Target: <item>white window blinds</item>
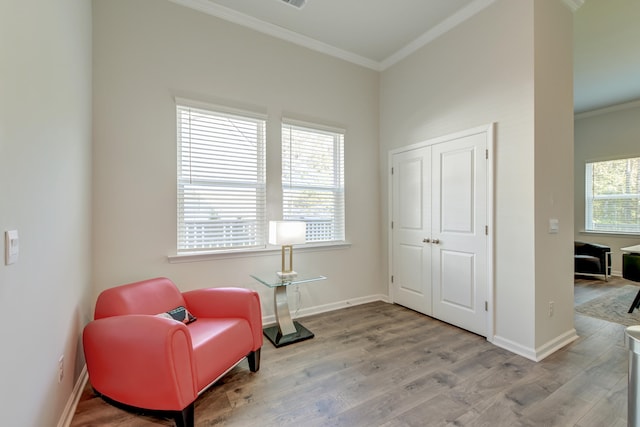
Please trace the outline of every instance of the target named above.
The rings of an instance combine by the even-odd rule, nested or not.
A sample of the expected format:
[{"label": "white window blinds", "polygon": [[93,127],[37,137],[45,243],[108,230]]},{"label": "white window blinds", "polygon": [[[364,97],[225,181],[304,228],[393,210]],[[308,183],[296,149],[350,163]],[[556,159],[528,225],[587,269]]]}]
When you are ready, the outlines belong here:
[{"label": "white window blinds", "polygon": [[306,222],[306,241],[311,242],[345,241],[344,174],[344,132],[329,131],[288,123],[282,123],[282,176],[283,198],[283,220],[297,220]]},{"label": "white window blinds", "polygon": [[585,229],[592,231],[598,231],[624,233],[640,233],[640,157],[608,161],[586,163],[585,200]]},{"label": "white window blinds", "polygon": [[261,246],[265,246],[265,131],[266,123],[264,119],[249,115],[233,114],[177,104],[178,175],[178,252],[189,252],[234,249]]}]

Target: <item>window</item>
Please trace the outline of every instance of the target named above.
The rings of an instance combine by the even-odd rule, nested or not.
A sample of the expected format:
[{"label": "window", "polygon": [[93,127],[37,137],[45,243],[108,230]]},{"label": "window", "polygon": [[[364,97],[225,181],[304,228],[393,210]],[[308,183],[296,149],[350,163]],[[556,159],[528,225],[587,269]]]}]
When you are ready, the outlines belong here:
[{"label": "window", "polygon": [[607,161],[586,163],[586,209],[585,228],[589,231],[596,231],[626,233],[640,233],[640,157]]},{"label": "window", "polygon": [[194,107],[178,100],[177,111],[178,170],[177,178],[178,190],[178,253],[246,248],[265,245],[265,152],[265,119],[251,114],[239,114]]},{"label": "window", "polygon": [[344,132],[340,131],[324,130],[291,123],[282,123],[282,168],[283,220],[298,220],[307,222],[306,235],[307,242],[345,241],[344,184],[344,163],[343,156]]}]

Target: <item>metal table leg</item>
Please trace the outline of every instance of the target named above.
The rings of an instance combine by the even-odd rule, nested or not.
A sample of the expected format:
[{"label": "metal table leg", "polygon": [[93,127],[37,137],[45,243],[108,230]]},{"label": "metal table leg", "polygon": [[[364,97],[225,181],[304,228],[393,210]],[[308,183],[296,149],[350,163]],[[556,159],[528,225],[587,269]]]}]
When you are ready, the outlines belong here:
[{"label": "metal table leg", "polygon": [[314,334],[303,326],[298,322],[292,320],[288,303],[287,290],[287,286],[279,286],[274,289],[274,308],[277,324],[274,326],[263,328],[264,335],[273,343],[275,347],[279,347],[308,339],[313,338]]},{"label": "metal table leg", "polygon": [[640,307],[640,290],[639,290],[633,302],[628,311],[628,313],[632,313],[636,308]]}]

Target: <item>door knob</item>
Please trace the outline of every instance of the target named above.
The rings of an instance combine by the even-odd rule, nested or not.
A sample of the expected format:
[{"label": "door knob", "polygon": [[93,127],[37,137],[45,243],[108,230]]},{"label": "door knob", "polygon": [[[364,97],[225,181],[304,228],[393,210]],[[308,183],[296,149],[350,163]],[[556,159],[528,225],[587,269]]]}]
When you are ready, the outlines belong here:
[{"label": "door knob", "polygon": [[434,244],[438,244],[440,243],[439,239],[433,239],[432,243]]},{"label": "door knob", "polygon": [[424,238],[423,241],[423,243],[430,243],[430,239],[428,238]]}]

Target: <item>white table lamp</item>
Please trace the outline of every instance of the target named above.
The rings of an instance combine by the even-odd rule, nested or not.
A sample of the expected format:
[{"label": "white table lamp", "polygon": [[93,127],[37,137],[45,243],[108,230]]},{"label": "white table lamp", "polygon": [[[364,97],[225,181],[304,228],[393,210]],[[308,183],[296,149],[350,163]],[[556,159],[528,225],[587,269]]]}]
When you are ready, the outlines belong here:
[{"label": "white table lamp", "polygon": [[[306,244],[306,223],[299,221],[269,221],[269,244],[282,246],[282,270],[277,273],[280,278],[287,279],[296,278],[297,274],[293,269],[293,244]],[[288,260],[289,258],[288,266],[286,263],[286,253],[289,253]]]}]

